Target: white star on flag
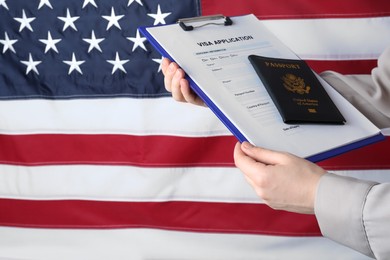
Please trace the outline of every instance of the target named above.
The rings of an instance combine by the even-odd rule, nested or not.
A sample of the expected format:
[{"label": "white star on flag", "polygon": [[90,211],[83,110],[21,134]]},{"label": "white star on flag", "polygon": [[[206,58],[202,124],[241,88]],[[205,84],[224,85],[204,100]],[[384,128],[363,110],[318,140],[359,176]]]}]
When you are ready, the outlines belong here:
[{"label": "white star on flag", "polygon": [[70,66],[68,73],[68,76],[73,70],[77,70],[80,74],[83,74],[80,68],[80,65],[84,63],[85,62],[84,60],[78,61],[77,61],[74,53],[72,53],[72,60],[70,61],[62,61],[65,63]]},{"label": "white star on flag", "polygon": [[159,64],[158,72],[162,71],[161,70],[162,59],[163,59],[163,58],[160,59],[152,59],[153,61]]},{"label": "white star on flag", "polygon": [[32,70],[37,74],[39,75],[39,73],[36,67],[38,65],[42,62],[40,61],[34,61],[32,57],[31,53],[29,53],[29,60],[27,61],[22,61],[20,62],[27,66],[26,71],[26,75]]},{"label": "white star on flag", "polygon": [[50,2],[48,1],[50,0],[40,0],[40,2],[38,8],[39,9],[44,5],[48,6],[49,8],[53,9],[53,8]]},{"label": "white star on flag", "polygon": [[137,3],[142,6],[144,5],[142,4],[141,0],[129,0],[128,5],[129,6],[135,1]]},{"label": "white star on flag", "polygon": [[123,66],[123,65],[129,61],[130,60],[120,60],[118,52],[116,52],[116,55],[115,60],[108,60],[106,61],[115,66],[113,66],[112,74],[114,74],[114,72],[118,69],[122,70],[125,73],[127,73]]},{"label": "white star on flag", "polygon": [[93,49],[95,48],[101,52],[102,52],[101,47],[100,49],[99,43],[103,41],[106,38],[96,38],[94,31],[95,30],[92,30],[91,37],[90,39],[87,38],[83,38],[84,41],[90,44],[88,51],[88,53]]},{"label": "white star on flag", "polygon": [[101,16],[109,22],[106,29],[107,30],[109,29],[114,25],[121,30],[121,28],[118,21],[125,16],[123,15],[115,15],[114,7],[112,7],[111,12],[111,16]]},{"label": "white star on flag", "polygon": [[165,19],[165,18],[171,14],[170,12],[168,13],[163,13],[162,14],[161,9],[159,4],[158,7],[157,14],[146,14],[149,16],[155,19],[154,24],[152,25],[157,25],[161,23],[162,24],[166,24]]},{"label": "white star on flag", "polygon": [[69,26],[73,28],[76,32],[77,30],[77,29],[74,23],[75,21],[79,19],[79,16],[73,16],[75,17],[70,16],[69,8],[67,8],[67,13],[66,17],[58,17],[58,19],[62,20],[64,23],[63,31],[65,31]]},{"label": "white star on flag", "polygon": [[34,31],[33,30],[30,24],[30,23],[35,20],[35,17],[32,17],[28,18],[25,13],[24,8],[22,11],[22,16],[21,18],[15,17],[17,18],[13,18],[20,23],[20,27],[19,32],[20,32],[25,28],[27,27],[30,31]]},{"label": "white star on flag", "polygon": [[50,31],[48,31],[48,38],[46,39],[40,39],[38,40],[45,44],[46,44],[45,53],[46,53],[51,49],[58,53],[58,50],[55,44],[56,44],[62,40],[60,39],[53,39],[51,35]]},{"label": "white star on flag", "polygon": [[2,6],[6,9],[9,10],[9,9],[6,3],[6,0],[0,0],[0,6]]},{"label": "white star on flag", "polygon": [[96,4],[95,0],[84,0],[84,2],[82,8],[84,8],[87,4],[91,4],[97,8],[97,4]]},{"label": "white star on flag", "polygon": [[4,45],[3,48],[3,53],[5,53],[9,48],[12,52],[16,53],[15,48],[14,50],[13,44],[14,44],[19,40],[13,40],[9,39],[9,37],[6,31],[5,33],[5,38],[4,40],[0,40],[0,43]]},{"label": "white star on flag", "polygon": [[143,42],[146,41],[146,38],[140,36],[140,35],[138,28],[136,32],[136,35],[135,39],[134,37],[128,37],[126,38],[134,43],[132,50],[134,53],[134,50],[138,47],[140,47],[146,51],[147,51],[147,50]]}]

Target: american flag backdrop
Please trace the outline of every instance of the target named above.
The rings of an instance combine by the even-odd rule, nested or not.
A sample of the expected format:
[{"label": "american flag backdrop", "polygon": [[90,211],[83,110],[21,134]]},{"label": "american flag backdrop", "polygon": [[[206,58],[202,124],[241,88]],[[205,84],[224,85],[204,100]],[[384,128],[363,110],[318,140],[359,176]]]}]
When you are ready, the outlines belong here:
[{"label": "american flag backdrop", "polygon": [[[269,29],[318,72],[331,69],[345,74],[370,73],[379,55],[390,43],[390,3],[386,0],[370,1],[360,0],[330,1],[290,0],[271,1],[267,0],[228,1],[216,0],[0,0],[0,259],[314,259],[363,259],[367,257],[321,237],[315,217],[273,210],[263,204],[233,164],[232,151],[236,140],[208,109],[175,102],[164,89],[160,65],[161,57],[138,31],[138,27],[173,23],[180,18],[214,14],[237,15],[255,13]],[[385,141],[318,163],[324,167],[339,174],[380,181],[390,181],[389,138]],[[384,129],[384,134],[389,135],[389,129]]]}]

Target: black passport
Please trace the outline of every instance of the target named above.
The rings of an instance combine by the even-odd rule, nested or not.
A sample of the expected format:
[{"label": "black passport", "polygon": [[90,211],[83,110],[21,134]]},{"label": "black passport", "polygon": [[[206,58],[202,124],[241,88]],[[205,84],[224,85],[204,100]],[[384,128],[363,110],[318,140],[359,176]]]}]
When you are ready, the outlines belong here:
[{"label": "black passport", "polygon": [[250,54],[249,59],[280,113],[284,122],[288,124],[344,124],[345,120],[310,67],[302,60],[281,59],[264,57]]}]

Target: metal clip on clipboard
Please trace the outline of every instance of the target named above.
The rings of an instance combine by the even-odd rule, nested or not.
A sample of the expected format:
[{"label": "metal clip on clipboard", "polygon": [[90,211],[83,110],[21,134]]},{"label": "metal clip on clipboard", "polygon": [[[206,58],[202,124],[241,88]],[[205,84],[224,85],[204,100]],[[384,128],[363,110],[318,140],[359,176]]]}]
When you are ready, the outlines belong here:
[{"label": "metal clip on clipboard", "polygon": [[[221,25],[228,26],[233,24],[232,20],[228,16],[218,15],[213,15],[209,16],[204,16],[189,18],[179,19],[178,22],[181,28],[185,31],[191,31],[195,29],[196,28],[198,28],[209,25]],[[199,22],[206,22],[206,23],[199,25],[195,26],[191,25],[185,25],[191,23],[197,23]],[[223,21],[218,21],[218,20],[222,20]]]}]

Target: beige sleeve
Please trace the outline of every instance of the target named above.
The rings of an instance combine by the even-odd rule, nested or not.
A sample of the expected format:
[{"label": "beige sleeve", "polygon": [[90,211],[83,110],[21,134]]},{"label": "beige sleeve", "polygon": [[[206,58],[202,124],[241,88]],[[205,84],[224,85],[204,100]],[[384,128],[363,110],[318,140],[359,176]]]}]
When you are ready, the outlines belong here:
[{"label": "beige sleeve", "polygon": [[[315,213],[323,235],[337,242],[352,248],[366,255],[380,259],[389,259],[390,255],[390,183],[377,183],[350,178],[328,173],[321,177],[316,196]],[[373,69],[371,75],[351,75],[345,76],[334,72],[328,71],[321,73],[322,77],[348,100],[368,118],[380,128],[390,127],[390,47],[379,58],[377,68]]]},{"label": "beige sleeve", "polygon": [[339,243],[354,249],[368,256],[378,259],[389,259],[390,251],[390,183],[384,183],[380,184],[373,182],[360,180],[328,173],[321,177],[317,192],[315,207],[315,212],[322,234],[327,237]]},{"label": "beige sleeve", "polygon": [[380,57],[378,61],[378,66],[373,70],[371,75],[344,75],[330,71],[326,71],[320,74],[324,79],[347,99],[379,128],[385,128],[390,127],[390,48],[389,46]]}]

